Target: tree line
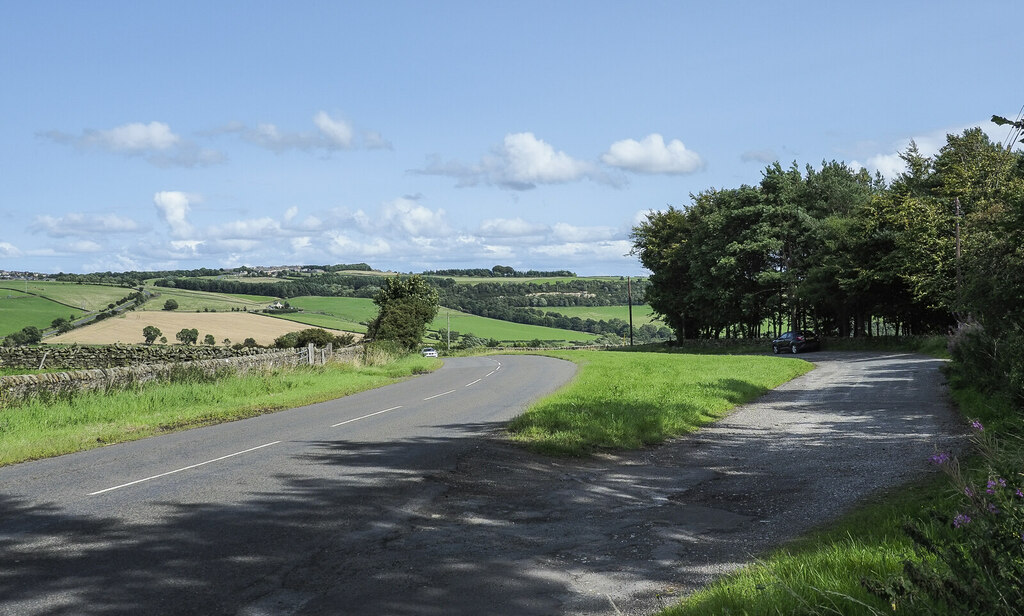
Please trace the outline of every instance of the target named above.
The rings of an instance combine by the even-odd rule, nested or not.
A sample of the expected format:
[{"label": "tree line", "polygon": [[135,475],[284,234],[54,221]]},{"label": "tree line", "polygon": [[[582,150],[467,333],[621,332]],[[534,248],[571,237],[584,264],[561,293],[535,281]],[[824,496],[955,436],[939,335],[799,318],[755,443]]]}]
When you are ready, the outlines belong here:
[{"label": "tree line", "polygon": [[473,268],[430,270],[423,272],[423,276],[446,277],[456,276],[465,277],[489,277],[510,278],[574,277],[578,275],[570,270],[540,271],[536,270],[518,271],[509,266],[495,265],[492,269],[480,268]]},{"label": "tree line", "polygon": [[1004,285],[993,285],[993,266],[1009,266],[1005,233],[1015,222],[1024,185],[1024,165],[1019,154],[991,142],[979,128],[951,136],[935,158],[922,155],[914,143],[900,155],[907,169],[889,185],[880,177],[835,161],[801,171],[795,163],[787,169],[776,163],[764,169],[760,185],[708,190],[691,196],[691,205],[651,213],[632,232],[634,252],[652,273],[646,298],[682,339],[764,335],[782,329],[811,328],[824,335],[855,336],[883,333],[920,334],[946,331],[968,315],[991,315],[1009,307]]}]

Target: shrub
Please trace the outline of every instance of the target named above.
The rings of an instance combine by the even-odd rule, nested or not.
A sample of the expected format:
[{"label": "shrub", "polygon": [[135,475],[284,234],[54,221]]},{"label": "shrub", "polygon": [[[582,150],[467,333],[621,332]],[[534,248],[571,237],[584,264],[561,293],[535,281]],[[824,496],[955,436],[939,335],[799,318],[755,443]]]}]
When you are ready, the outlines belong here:
[{"label": "shrub", "polygon": [[169,299],[164,303],[163,310],[170,311],[176,310],[179,306],[176,300],[173,299]]},{"label": "shrub", "polygon": [[326,330],[318,328],[309,328],[296,332],[290,332],[275,339],[274,346],[278,348],[289,348],[304,347],[311,343],[319,347],[323,347],[330,343],[336,346],[346,346],[351,344],[354,340],[354,335],[348,334],[336,335]]},{"label": "shrub", "polygon": [[377,340],[364,346],[363,353],[363,364],[369,366],[376,366],[385,365],[393,362],[404,355],[408,352],[402,344],[398,342],[389,340]]},{"label": "shrub", "polygon": [[909,521],[903,528],[915,545],[916,559],[905,561],[902,573],[884,580],[865,580],[864,585],[869,591],[886,599],[905,613],[1001,614],[1020,614],[1024,601],[1024,481],[1017,449],[1007,449],[995,438],[986,434],[980,421],[973,421],[974,434],[972,440],[983,462],[980,473],[963,473],[958,460],[945,452],[932,455],[932,462],[941,465],[950,477],[957,508],[951,512],[932,510],[928,518]]}]

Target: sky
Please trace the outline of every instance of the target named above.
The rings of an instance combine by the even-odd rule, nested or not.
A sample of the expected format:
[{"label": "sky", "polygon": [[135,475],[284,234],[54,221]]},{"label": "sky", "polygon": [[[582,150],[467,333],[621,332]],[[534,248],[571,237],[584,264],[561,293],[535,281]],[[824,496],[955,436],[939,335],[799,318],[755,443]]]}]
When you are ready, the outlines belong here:
[{"label": "sky", "polygon": [[913,138],[925,154],[935,154],[949,133],[980,125],[998,142],[1009,132],[988,122],[993,113],[1015,118],[1024,103],[1019,27],[1024,5],[1016,1],[712,2],[671,1],[359,2],[115,2],[0,1],[0,269],[50,273],[352,263],[401,272],[506,265],[522,270],[568,269],[583,275],[641,275],[646,272],[631,253],[630,231],[652,210],[686,206],[699,191],[758,183],[767,164],[814,166],[833,159],[893,178],[901,171],[898,155]]}]

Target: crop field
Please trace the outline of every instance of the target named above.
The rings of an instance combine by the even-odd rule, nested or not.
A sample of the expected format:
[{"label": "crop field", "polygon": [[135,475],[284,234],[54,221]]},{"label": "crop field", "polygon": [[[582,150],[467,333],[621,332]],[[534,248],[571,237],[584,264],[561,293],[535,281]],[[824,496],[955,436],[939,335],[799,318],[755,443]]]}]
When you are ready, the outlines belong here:
[{"label": "crop field", "polygon": [[[626,322],[629,322],[629,306],[597,306],[593,307],[581,306],[557,307],[538,308],[546,312],[552,312],[569,317],[578,317],[584,320],[591,319],[598,321],[603,320],[607,321],[616,318]],[[648,305],[633,305],[633,321],[635,326],[655,322],[652,308]],[[662,325],[659,321],[655,323]]]},{"label": "crop field", "polygon": [[177,311],[198,311],[209,310],[224,311],[239,310],[260,311],[279,299],[275,297],[237,294],[217,293],[160,287],[149,287],[149,290],[160,295],[151,299],[143,306],[142,311],[162,311],[165,302],[169,299],[174,299],[179,305]]},{"label": "crop field", "polygon": [[372,300],[364,298],[338,297],[300,296],[288,300],[291,306],[300,308],[305,312],[276,315],[280,318],[286,319],[319,327],[328,327],[353,332],[366,333],[366,326],[362,324],[371,320],[376,317],[378,309]]},{"label": "crop field", "polygon": [[34,326],[42,330],[49,327],[54,319],[81,315],[82,311],[65,306],[43,298],[7,289],[0,289],[0,338],[29,326]]},{"label": "crop field", "polygon": [[[52,281],[5,281],[0,287],[0,296],[4,295],[6,290],[24,291],[85,311],[92,311],[106,309],[108,305],[136,291],[125,287]],[[45,322],[48,325],[55,316]],[[59,315],[68,317],[67,313]]]},{"label": "crop field", "polygon": [[234,343],[239,343],[250,337],[262,345],[272,345],[276,338],[288,332],[306,329],[307,325],[250,313],[228,312],[195,313],[175,311],[135,311],[47,339],[46,343],[59,344],[103,344],[126,343],[138,344],[144,341],[142,332],[145,327],[151,325],[159,328],[170,344],[176,342],[175,334],[182,329],[191,328],[198,329],[200,342],[211,333],[219,346],[225,338]]},{"label": "crop field", "polygon": [[[509,342],[514,341],[547,340],[586,343],[595,340],[597,336],[583,332],[517,323],[477,316],[452,310],[450,314],[451,330],[460,334],[471,334],[477,337]],[[438,331],[447,327],[449,311],[442,307],[437,316],[428,326],[429,330]]]}]

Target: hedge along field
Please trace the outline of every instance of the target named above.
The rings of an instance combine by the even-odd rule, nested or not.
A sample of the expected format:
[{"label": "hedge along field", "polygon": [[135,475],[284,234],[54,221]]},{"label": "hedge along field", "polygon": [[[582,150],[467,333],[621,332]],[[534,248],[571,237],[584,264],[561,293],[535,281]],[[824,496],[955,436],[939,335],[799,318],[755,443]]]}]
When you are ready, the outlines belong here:
[{"label": "hedge along field", "polygon": [[71,308],[43,298],[7,289],[0,289],[0,338],[30,326],[34,326],[42,330],[48,328],[53,320],[59,318],[68,318],[73,315],[80,316],[83,312],[77,309]]},{"label": "hedge along field", "polygon": [[553,284],[561,282],[568,282],[582,280],[605,281],[619,281],[624,279],[618,276],[592,276],[570,277],[540,277],[536,278],[524,277],[481,277],[459,276],[444,276],[426,275],[432,278],[441,278],[445,279],[450,278],[457,283],[471,285],[483,283],[522,283]]},{"label": "hedge along field", "polygon": [[554,455],[579,456],[601,449],[635,449],[662,442],[670,438],[691,432],[726,415],[734,406],[753,400],[773,388],[811,370],[813,365],[803,360],[762,356],[708,355],[605,351],[555,351],[542,354],[577,362],[581,366],[576,379],[557,393],[535,404],[510,424],[509,429],[513,439],[541,452]]},{"label": "hedge along field", "polygon": [[441,307],[435,319],[426,327],[434,332],[446,329],[448,322],[448,316],[450,312],[451,331],[461,334],[471,334],[478,337],[488,339],[492,338],[501,341],[515,341],[546,340],[588,343],[597,339],[596,335],[583,332],[517,323],[473,315]]},{"label": "hedge along field", "polygon": [[[26,283],[22,281],[5,281],[0,287],[18,291],[23,291],[40,296],[71,307],[76,307],[84,311],[93,311],[106,309],[111,304],[134,292],[133,288],[103,285],[50,281],[30,281]],[[59,316],[68,317],[67,313]]]}]

